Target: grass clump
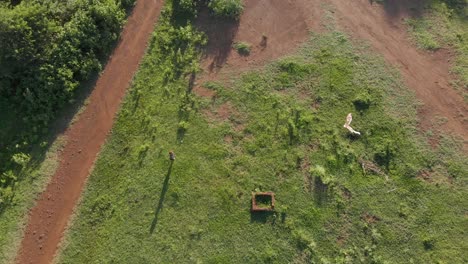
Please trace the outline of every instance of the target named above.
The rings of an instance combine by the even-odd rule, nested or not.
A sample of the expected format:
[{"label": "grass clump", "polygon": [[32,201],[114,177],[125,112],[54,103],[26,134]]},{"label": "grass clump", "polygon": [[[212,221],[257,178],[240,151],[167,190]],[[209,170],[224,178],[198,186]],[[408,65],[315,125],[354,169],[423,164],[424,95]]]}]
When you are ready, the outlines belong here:
[{"label": "grass clump", "polygon": [[428,31],[431,27],[429,20],[417,19],[408,19],[406,22],[410,29],[411,34],[420,48],[432,51],[435,51],[441,48],[441,45],[435,36]]},{"label": "grass clump", "polygon": [[251,45],[249,43],[243,42],[238,42],[234,44],[233,47],[240,55],[244,56],[248,56],[250,53],[251,49]]},{"label": "grass clump", "polygon": [[209,4],[209,8],[213,10],[213,11],[216,16],[229,18],[238,19],[243,10],[243,5],[242,0],[210,0]]},{"label": "grass clump", "polygon": [[[198,263],[396,263],[463,262],[467,257],[468,242],[465,238],[468,169],[456,143],[448,140],[440,151],[433,151],[417,135],[414,99],[398,80],[398,76],[381,59],[367,53],[365,47],[352,45],[345,35],[337,32],[313,36],[297,55],[276,62],[262,70],[248,73],[233,81],[229,88],[220,83],[211,83],[206,86],[217,91],[214,98],[197,97],[191,93],[188,77],[197,68],[198,46],[203,44],[203,36],[189,25],[176,26],[166,17],[171,15],[168,1],[146,56],[120,112],[113,131],[96,164],[59,263]],[[250,214],[251,194],[255,190],[274,191],[277,213]],[[360,137],[352,137],[342,126],[349,111],[354,113],[353,127],[363,132]],[[436,171],[448,181],[435,184],[419,178],[421,171]],[[358,111],[355,98],[364,88],[370,101],[366,110]],[[226,120],[213,118],[210,114],[226,105],[230,105],[230,117]],[[174,150],[178,159],[171,164],[167,156],[167,150]],[[289,88],[278,90],[284,80],[288,80]],[[282,79],[274,78],[280,73],[284,75]],[[177,133],[183,126],[184,134]]]}]

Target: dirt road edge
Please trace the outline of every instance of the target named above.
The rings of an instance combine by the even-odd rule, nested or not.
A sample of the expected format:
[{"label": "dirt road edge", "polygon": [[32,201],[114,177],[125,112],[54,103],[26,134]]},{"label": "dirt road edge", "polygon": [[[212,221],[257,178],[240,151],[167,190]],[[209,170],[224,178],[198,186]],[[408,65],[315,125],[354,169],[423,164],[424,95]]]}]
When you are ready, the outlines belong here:
[{"label": "dirt road edge", "polygon": [[68,140],[59,158],[60,162],[59,166],[44,192],[40,194],[36,204],[29,212],[29,218],[19,250],[15,260],[16,263],[30,263],[39,264],[52,262],[68,222],[80,197],[87,178],[91,170],[95,160],[112,127],[115,115],[144,54],[153,29],[163,5],[164,0],[138,0],[122,32],[120,41],[109,60],[89,98],[89,104],[76,122],[69,127],[64,133]]}]

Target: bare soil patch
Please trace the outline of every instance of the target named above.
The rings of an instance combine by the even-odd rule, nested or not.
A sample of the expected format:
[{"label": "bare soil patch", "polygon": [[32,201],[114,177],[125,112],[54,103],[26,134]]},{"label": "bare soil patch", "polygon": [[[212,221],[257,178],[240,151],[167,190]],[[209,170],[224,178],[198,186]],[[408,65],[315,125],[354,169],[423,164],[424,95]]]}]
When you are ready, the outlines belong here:
[{"label": "bare soil patch", "polygon": [[214,96],[215,96],[216,92],[212,90],[206,88],[202,86],[195,86],[193,90],[197,95],[204,97],[210,98]]},{"label": "bare soil patch", "polygon": [[368,213],[364,213],[361,217],[367,224],[373,224],[381,220],[380,219],[380,218],[374,215]]},{"label": "bare soil patch", "polygon": [[[320,1],[294,0],[245,0],[245,9],[238,21],[218,19],[211,16],[207,10],[202,10],[195,23],[198,28],[206,33],[208,37],[208,43],[204,53],[201,65],[204,70],[200,83],[210,80],[228,79],[245,70],[261,66],[268,62],[292,52],[298,48],[300,44],[308,40],[310,30],[321,31],[320,19],[322,10]],[[250,53],[247,57],[237,53],[233,48],[233,43],[244,42],[251,45]]]},{"label": "bare soil patch", "polygon": [[227,122],[232,121],[233,123],[237,123],[233,121],[241,119],[240,118],[239,113],[230,102],[225,102],[218,106],[214,106],[209,109],[204,110],[203,112],[208,119],[217,122]]},{"label": "bare soil patch", "polygon": [[59,157],[60,163],[57,170],[48,186],[38,199],[36,204],[29,213],[29,221],[16,259],[16,263],[51,263],[53,259],[70,217],[79,198],[95,159],[113,124],[113,120],[133,76],[145,51],[147,44],[159,15],[163,1],[147,0],[139,0],[136,5],[122,33],[120,42],[111,57],[89,98],[89,103],[76,122],[63,133],[69,139]]}]

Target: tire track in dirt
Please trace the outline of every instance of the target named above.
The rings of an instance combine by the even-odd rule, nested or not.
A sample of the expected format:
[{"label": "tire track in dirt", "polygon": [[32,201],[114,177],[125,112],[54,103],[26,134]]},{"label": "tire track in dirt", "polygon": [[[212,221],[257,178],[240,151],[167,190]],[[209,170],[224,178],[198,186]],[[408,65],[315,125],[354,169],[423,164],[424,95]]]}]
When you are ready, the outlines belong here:
[{"label": "tire track in dirt", "polygon": [[52,262],[65,229],[83,188],[98,153],[112,127],[115,115],[119,108],[120,104],[145,52],[147,44],[163,5],[163,0],[138,0],[122,32],[119,43],[98,80],[89,98],[89,104],[76,122],[64,132],[67,142],[59,157],[60,163],[58,168],[44,192],[40,194],[35,206],[31,209],[27,226],[16,259],[16,263],[30,263],[39,264]]},{"label": "tire track in dirt", "polygon": [[432,53],[419,50],[409,40],[406,28],[402,20],[408,16],[420,14],[424,0],[388,0],[385,5],[374,4],[368,0],[355,0],[351,1],[339,0],[327,0],[333,7],[333,11],[339,25],[355,37],[369,42],[373,48],[383,56],[387,62],[398,68],[407,86],[415,92],[417,99],[423,103],[419,110],[420,126],[423,132],[435,128],[455,135],[463,139],[465,149],[467,149],[468,135],[468,108],[461,95],[450,86],[450,64],[448,60],[451,56],[445,49]]}]

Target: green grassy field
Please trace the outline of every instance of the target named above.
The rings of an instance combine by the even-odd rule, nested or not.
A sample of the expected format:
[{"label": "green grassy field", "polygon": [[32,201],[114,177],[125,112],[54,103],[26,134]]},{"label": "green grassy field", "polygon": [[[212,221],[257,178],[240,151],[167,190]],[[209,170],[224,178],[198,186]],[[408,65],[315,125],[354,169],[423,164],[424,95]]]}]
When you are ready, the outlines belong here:
[{"label": "green grassy field", "polygon": [[[413,96],[401,83],[398,74],[375,55],[368,53],[365,45],[351,41],[339,31],[313,36],[296,55],[282,59],[258,71],[248,73],[226,84],[207,82],[206,87],[217,92],[213,100],[192,94],[188,77],[198,69],[199,52],[197,47],[204,43],[203,37],[188,24],[175,22],[168,2],[153,38],[151,45],[124,103],[111,135],[98,160],[64,245],[59,262],[66,263],[460,263],[468,262],[468,200],[466,156],[462,155],[457,142],[446,137],[438,150],[431,150],[416,131],[416,114]],[[250,212],[251,192],[256,190],[276,192],[276,213],[254,214]],[[342,126],[349,111],[354,114],[353,128],[363,133],[358,137],[350,136]],[[171,164],[168,158],[168,150],[175,150],[176,160]]]}]

